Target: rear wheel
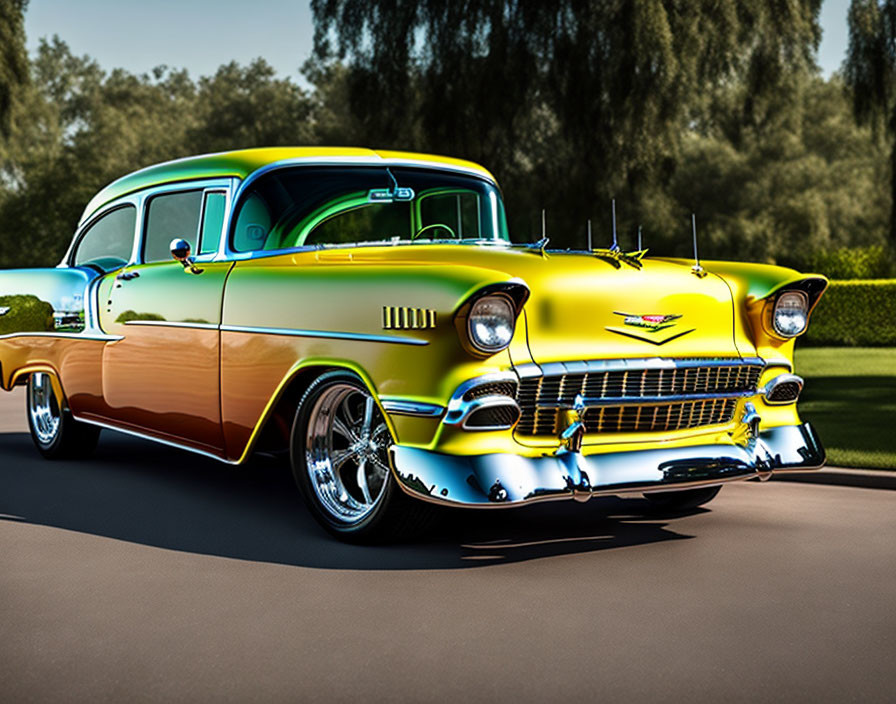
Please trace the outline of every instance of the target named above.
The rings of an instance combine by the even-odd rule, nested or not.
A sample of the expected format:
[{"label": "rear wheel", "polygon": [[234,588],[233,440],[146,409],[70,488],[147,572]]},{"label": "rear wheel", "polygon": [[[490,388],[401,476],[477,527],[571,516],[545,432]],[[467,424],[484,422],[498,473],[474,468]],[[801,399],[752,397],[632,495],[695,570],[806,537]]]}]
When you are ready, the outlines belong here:
[{"label": "rear wheel", "polygon": [[720,491],[721,486],[672,491],[654,492],[645,494],[646,498],[657,507],[665,510],[682,511],[693,509],[705,504],[715,498]]},{"label": "rear wheel", "polygon": [[35,372],[28,377],[26,396],[26,409],[31,437],[38,451],[47,459],[71,459],[87,457],[96,447],[100,432],[99,428],[76,421],[54,390],[50,375],[42,372]]},{"label": "rear wheel", "polygon": [[312,514],[325,529],[341,539],[354,542],[369,542],[405,537],[424,528],[431,514],[427,505],[406,496],[398,486],[390,467],[389,452],[393,439],[382,413],[365,385],[353,374],[337,371],[324,374],[313,382],[300,401],[292,428],[290,450],[294,478]]}]

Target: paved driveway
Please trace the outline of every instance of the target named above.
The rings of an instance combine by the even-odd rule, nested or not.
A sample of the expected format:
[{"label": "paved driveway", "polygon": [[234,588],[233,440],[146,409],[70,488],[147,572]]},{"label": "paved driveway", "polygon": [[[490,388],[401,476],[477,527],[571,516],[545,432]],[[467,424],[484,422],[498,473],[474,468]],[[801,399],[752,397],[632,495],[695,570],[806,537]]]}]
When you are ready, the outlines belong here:
[{"label": "paved driveway", "polygon": [[0,433],[0,690],[5,701],[247,701],[597,701],[841,701],[851,699],[892,701],[896,681],[896,491],[781,482],[730,484],[708,508],[686,516],[643,515],[647,503],[638,498],[557,504],[510,512],[451,513],[434,533],[405,545],[365,548],[337,544],[315,527],[278,464],[261,460],[246,468],[231,468],[200,457],[106,432],[95,460],[68,464],[40,461],[26,434]]}]

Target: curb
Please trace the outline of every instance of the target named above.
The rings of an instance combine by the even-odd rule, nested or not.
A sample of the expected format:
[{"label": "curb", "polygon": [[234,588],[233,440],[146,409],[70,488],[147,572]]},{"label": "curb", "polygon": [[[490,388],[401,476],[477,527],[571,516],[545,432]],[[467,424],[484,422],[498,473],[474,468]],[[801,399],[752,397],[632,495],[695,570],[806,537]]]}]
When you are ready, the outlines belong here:
[{"label": "curb", "polygon": [[896,490],[896,471],[856,469],[833,467],[826,467],[822,469],[772,474],[771,480],[801,483],[821,484],[852,487],[891,490]]}]

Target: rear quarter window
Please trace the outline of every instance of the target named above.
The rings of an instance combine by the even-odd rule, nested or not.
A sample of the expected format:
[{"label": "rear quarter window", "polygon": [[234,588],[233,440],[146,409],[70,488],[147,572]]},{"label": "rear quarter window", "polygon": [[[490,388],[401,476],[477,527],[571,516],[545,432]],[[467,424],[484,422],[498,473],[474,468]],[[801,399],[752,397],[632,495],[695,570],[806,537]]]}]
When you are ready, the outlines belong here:
[{"label": "rear quarter window", "polygon": [[130,260],[134,239],[136,220],[136,208],[130,205],[117,208],[102,216],[91,225],[79,239],[72,261],[75,266],[82,266],[88,264],[97,264],[107,271],[123,266]]}]

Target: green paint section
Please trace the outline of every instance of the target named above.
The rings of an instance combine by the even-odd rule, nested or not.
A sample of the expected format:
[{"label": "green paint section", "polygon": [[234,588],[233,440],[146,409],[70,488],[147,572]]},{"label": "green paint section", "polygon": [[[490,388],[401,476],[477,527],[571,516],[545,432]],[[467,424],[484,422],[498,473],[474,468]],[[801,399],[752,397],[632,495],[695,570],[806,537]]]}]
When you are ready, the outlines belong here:
[{"label": "green paint section", "polygon": [[116,199],[145,188],[177,182],[202,179],[223,178],[234,178],[243,179],[262,167],[278,161],[297,159],[365,159],[375,161],[381,159],[402,159],[432,162],[434,168],[440,165],[455,166],[476,171],[493,181],[491,174],[479,165],[462,160],[423,154],[396,152],[379,152],[361,148],[279,147],[240,150],[195,156],[150,166],[120,178],[102,189],[87,205],[81,219],[82,223],[100,207]]},{"label": "green paint section", "polygon": [[[896,425],[896,348],[852,348],[847,351],[840,348],[798,348],[795,358],[795,372],[806,379],[806,385],[799,403],[799,414],[816,428],[828,453],[828,464],[833,466],[890,469],[896,470],[896,434],[892,431]],[[848,360],[843,357],[848,352]]]}]

